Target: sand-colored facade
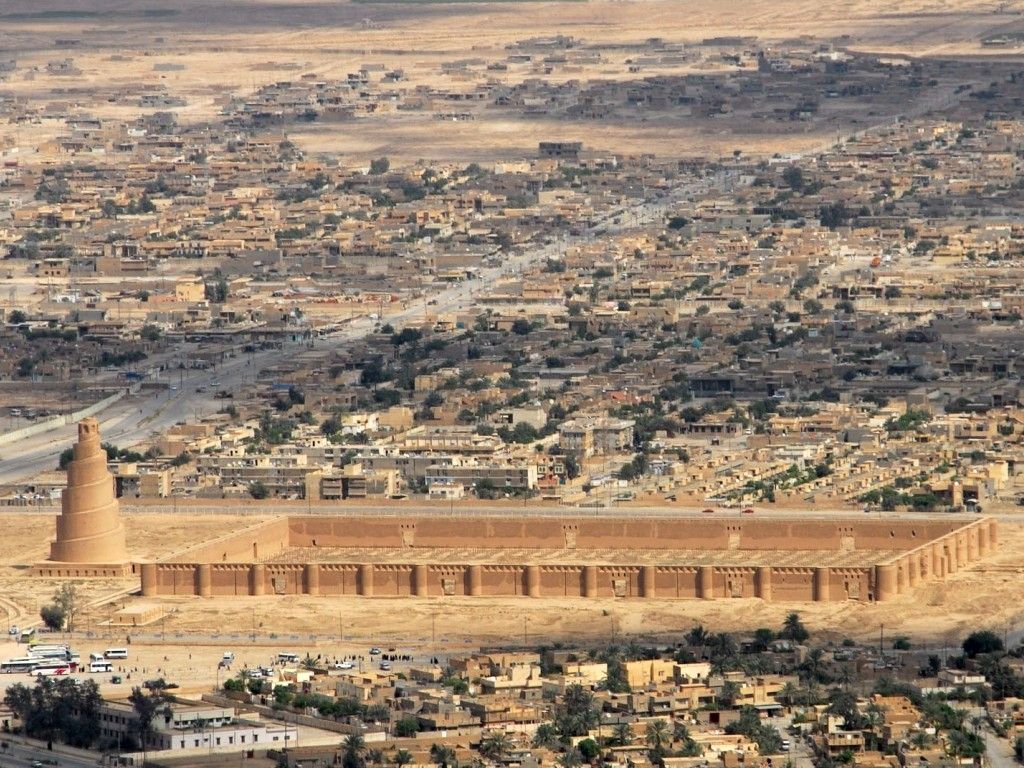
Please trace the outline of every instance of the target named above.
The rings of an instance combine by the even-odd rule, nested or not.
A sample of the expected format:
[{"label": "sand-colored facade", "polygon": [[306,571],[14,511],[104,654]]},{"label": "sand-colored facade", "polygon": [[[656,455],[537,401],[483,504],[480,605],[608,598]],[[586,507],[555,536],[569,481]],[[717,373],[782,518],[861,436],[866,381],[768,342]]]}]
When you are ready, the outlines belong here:
[{"label": "sand-colored facade", "polygon": [[467,517],[421,516],[387,517],[321,516],[284,516],[195,547],[172,560],[139,565],[143,596],[196,595],[204,597],[287,594],[378,597],[391,596],[441,597],[446,596],[602,597],[683,599],[756,598],[774,602],[888,601],[926,581],[942,578],[982,558],[997,546],[997,523],[992,518],[944,520],[770,519]]}]

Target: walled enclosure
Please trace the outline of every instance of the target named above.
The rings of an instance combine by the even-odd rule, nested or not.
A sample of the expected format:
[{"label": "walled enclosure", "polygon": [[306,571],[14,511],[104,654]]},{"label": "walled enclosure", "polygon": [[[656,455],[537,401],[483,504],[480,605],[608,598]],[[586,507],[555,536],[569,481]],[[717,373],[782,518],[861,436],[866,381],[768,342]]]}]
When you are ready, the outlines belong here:
[{"label": "walled enclosure", "polygon": [[278,518],[194,547],[173,560],[140,564],[142,594],[218,596],[292,594],[347,596],[479,596],[701,598],[754,597],[777,602],[869,600],[886,602],[926,581],[940,579],[986,556],[997,545],[997,523],[992,518],[911,520],[808,519],[588,518],[291,516]]}]

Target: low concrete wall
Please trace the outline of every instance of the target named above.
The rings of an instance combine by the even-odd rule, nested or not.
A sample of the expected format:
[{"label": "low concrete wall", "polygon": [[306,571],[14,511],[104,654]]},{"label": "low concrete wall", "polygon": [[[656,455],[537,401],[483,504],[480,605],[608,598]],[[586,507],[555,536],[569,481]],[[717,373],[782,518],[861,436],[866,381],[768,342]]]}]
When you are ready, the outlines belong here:
[{"label": "low concrete wall", "polygon": [[96,414],[123,398],[127,393],[127,388],[84,408],[74,412],[54,417],[11,432],[0,434],[0,445],[6,445],[59,428]]},{"label": "low concrete wall", "polygon": [[275,710],[270,706],[253,703],[246,703],[230,697],[214,693],[206,693],[201,696],[203,701],[217,706],[237,708],[257,713],[265,720],[272,720],[290,724],[307,726],[342,734],[359,734],[364,736],[366,742],[377,742],[387,740],[388,734],[384,731],[367,731],[361,726],[356,726],[333,720],[306,715],[284,710]]}]

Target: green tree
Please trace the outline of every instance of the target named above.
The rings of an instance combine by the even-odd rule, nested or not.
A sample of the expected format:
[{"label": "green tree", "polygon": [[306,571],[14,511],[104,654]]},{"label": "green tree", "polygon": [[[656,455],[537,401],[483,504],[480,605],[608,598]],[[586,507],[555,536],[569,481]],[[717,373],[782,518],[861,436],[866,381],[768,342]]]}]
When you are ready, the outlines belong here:
[{"label": "green tree", "polygon": [[634,736],[632,729],[629,723],[621,722],[613,728],[612,740],[614,744],[621,746],[627,746],[632,744]]},{"label": "green tree", "polygon": [[507,734],[501,730],[490,734],[481,740],[479,747],[480,753],[489,759],[497,761],[507,755],[511,748],[511,743]]},{"label": "green tree", "polygon": [[667,751],[667,748],[671,740],[671,733],[668,723],[663,719],[656,719],[647,723],[645,739],[652,762],[661,763]]},{"label": "green tree", "polygon": [[965,655],[969,658],[974,658],[982,654],[994,653],[1004,651],[1004,646],[1002,640],[996,633],[990,630],[980,630],[972,633],[963,641],[962,646]]},{"label": "green tree", "polygon": [[60,608],[64,616],[66,625],[69,631],[73,631],[75,624],[75,618],[79,609],[80,601],[80,594],[76,585],[72,582],[64,582],[58,587],[53,596],[53,603]]},{"label": "green tree", "polygon": [[457,761],[455,751],[449,746],[435,743],[431,745],[429,753],[432,761],[443,768],[455,768]]},{"label": "green tree", "polygon": [[366,748],[365,741],[362,735],[358,734],[350,734],[345,739],[343,743],[342,764],[343,768],[365,768],[366,762],[365,756]]},{"label": "green tree", "polygon": [[782,179],[794,191],[799,192],[803,190],[805,182],[803,173],[800,167],[793,165],[789,165],[783,172]]},{"label": "green tree", "polygon": [[673,727],[673,739],[680,744],[679,752],[680,756],[687,757],[696,757],[702,755],[702,750],[700,746],[692,737],[689,732],[688,728],[684,722],[676,721]]},{"label": "green tree", "polygon": [[741,689],[738,683],[734,681],[726,681],[718,694],[717,699],[720,706],[727,708],[732,708],[741,695]]},{"label": "green tree", "polygon": [[382,157],[371,160],[369,168],[369,173],[372,175],[380,175],[389,171],[390,167],[390,160],[386,157]]},{"label": "green tree", "polygon": [[781,638],[790,640],[798,643],[802,643],[809,639],[809,633],[803,624],[798,613],[793,612],[787,615],[784,623],[782,629],[779,634]]},{"label": "green tree", "polygon": [[46,627],[52,631],[59,631],[63,629],[65,621],[65,615],[62,609],[57,605],[56,604],[45,605],[40,608],[40,617]]},{"label": "green tree", "polygon": [[577,743],[576,748],[585,762],[592,763],[596,760],[600,753],[600,747],[594,739],[590,738],[586,738]]},{"label": "green tree", "polygon": [[412,737],[420,730],[417,718],[413,716],[404,716],[395,723],[395,734],[400,737]]},{"label": "green tree", "polygon": [[268,487],[261,481],[255,481],[249,485],[249,492],[251,497],[258,500],[265,499],[269,496],[270,492]]},{"label": "green tree", "polygon": [[140,331],[140,337],[147,341],[154,342],[159,341],[162,337],[162,332],[158,326],[151,324],[146,324]]},{"label": "green tree", "polygon": [[129,701],[134,711],[134,717],[129,726],[130,733],[135,737],[142,748],[144,755],[142,763],[146,763],[146,753],[154,735],[153,723],[158,710],[164,702],[163,692],[144,692],[142,688],[135,686],[129,697]]},{"label": "green tree", "polygon": [[597,725],[599,717],[593,694],[578,684],[571,684],[566,689],[561,701],[556,704],[554,711],[553,721],[564,742],[573,737],[584,736]]},{"label": "green tree", "polygon": [[559,738],[558,729],[551,723],[542,723],[537,729],[532,740],[532,745],[536,748],[542,748],[553,749],[558,746]]},{"label": "green tree", "polygon": [[607,668],[606,687],[609,692],[616,693],[626,693],[631,691],[625,665],[620,655],[616,653],[610,654],[607,660]]},{"label": "green tree", "polygon": [[764,725],[757,710],[749,706],[744,706],[741,711],[739,719],[728,724],[724,730],[729,734],[740,734],[757,743],[759,750],[763,755],[779,753],[782,747],[782,738],[774,727]]}]

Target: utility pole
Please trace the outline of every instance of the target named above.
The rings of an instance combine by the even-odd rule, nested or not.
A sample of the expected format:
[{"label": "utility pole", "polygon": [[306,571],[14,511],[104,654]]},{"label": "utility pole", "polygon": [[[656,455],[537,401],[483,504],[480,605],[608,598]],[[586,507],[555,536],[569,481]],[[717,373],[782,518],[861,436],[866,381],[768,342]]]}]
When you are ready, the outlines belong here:
[{"label": "utility pole", "polygon": [[879,645],[880,657],[883,662],[885,658],[884,645],[884,624],[880,624]]}]

